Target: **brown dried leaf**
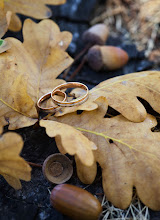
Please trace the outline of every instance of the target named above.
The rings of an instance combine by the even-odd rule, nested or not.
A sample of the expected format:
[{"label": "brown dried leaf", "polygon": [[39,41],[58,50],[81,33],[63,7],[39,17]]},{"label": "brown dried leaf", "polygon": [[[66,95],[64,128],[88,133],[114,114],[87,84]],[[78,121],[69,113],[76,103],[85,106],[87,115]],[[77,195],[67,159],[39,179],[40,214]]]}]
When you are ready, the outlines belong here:
[{"label": "brown dried leaf", "polygon": [[[160,71],[143,71],[145,72],[134,73],[121,76],[112,78],[108,80],[102,82],[91,90],[89,91],[89,95],[90,99],[85,103],[81,105],[80,106],[68,107],[63,108],[61,113],[57,112],[56,116],[61,116],[68,113],[73,112],[77,110],[85,110],[89,111],[94,109],[92,105],[94,100],[101,96],[106,97],[108,102],[108,105],[115,109],[128,119],[134,122],[139,122],[144,121],[147,115],[146,110],[141,102],[136,97],[140,97],[147,101],[152,107],[156,111],[160,114],[160,102],[158,101],[160,98]],[[74,92],[77,96],[84,95],[78,91],[78,93]],[[89,107],[87,109],[86,107],[88,103]]]},{"label": "brown dried leaf", "polygon": [[157,124],[156,120],[152,115],[147,115],[147,117],[142,123],[134,123],[128,120],[121,115],[110,118],[104,118],[106,113],[107,105],[105,97],[101,97],[96,101],[99,107],[99,108],[93,111],[83,113],[79,115],[75,113],[68,114],[62,117],[58,117],[57,120],[75,127],[80,131],[82,131],[86,137],[97,145],[98,149],[94,151],[95,161],[92,166],[88,167],[83,165],[80,160],[76,157],[77,169],[78,175],[83,183],[90,184],[94,181],[97,171],[97,167],[96,162],[98,162],[102,168],[103,186],[104,191],[107,198],[110,201],[117,207],[124,209],[128,207],[131,202],[132,197],[133,187],[136,187],[137,192],[142,202],[153,210],[160,210],[160,196],[159,198],[160,191],[160,134],[156,132],[151,132],[151,128]]},{"label": "brown dried leaf", "polygon": [[6,180],[10,185],[16,189],[20,189],[21,188],[21,184],[19,179],[25,180],[26,181],[30,181],[31,177],[31,169],[27,162],[19,156],[23,146],[23,141],[20,135],[14,133],[9,132],[0,137],[0,173]]},{"label": "brown dried leaf", "polygon": [[56,86],[64,82],[64,80],[56,79],[59,74],[72,63],[72,59],[65,51],[71,40],[72,35],[68,32],[60,32],[59,28],[52,20],[44,20],[37,24],[29,19],[27,19],[24,23],[23,31],[24,43],[22,43],[18,40],[13,38],[7,38],[7,40],[13,47],[5,53],[0,54],[0,78],[4,80],[0,80],[0,122],[3,126],[10,123],[9,129],[13,129],[33,125],[37,120],[38,116],[36,108],[36,103],[39,97],[40,97],[47,92],[51,91]]},{"label": "brown dried leaf", "polygon": [[22,25],[20,20],[16,13],[24,14],[25,15],[39,19],[49,18],[52,14],[51,10],[46,6],[44,5],[48,4],[55,5],[62,4],[66,2],[65,0],[33,0],[35,1],[29,0],[13,0],[15,1],[9,0],[0,0],[4,2],[4,9],[6,13],[6,11],[10,11],[13,13],[11,23],[9,27],[12,31],[18,31],[20,30]]},{"label": "brown dried leaf", "polygon": [[87,139],[81,132],[66,124],[55,122],[57,121],[41,120],[39,125],[46,128],[46,133],[51,137],[55,137],[56,142],[59,149],[61,153],[65,154],[68,153],[71,155],[77,155],[77,156],[82,163],[87,166],[91,166],[92,165],[94,161],[93,150],[95,150],[97,149],[95,144]]}]

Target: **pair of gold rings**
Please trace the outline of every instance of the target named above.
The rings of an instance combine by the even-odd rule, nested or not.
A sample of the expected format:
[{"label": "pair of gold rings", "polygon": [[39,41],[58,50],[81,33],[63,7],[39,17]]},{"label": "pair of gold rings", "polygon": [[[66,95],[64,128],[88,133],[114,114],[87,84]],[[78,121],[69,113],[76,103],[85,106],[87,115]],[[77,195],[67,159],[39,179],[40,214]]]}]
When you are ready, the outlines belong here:
[{"label": "pair of gold rings", "polygon": [[[58,111],[61,107],[69,107],[79,105],[85,102],[88,98],[89,93],[88,88],[87,86],[81,83],[77,82],[69,82],[59,85],[53,89],[53,91],[46,94],[41,97],[37,102],[37,106],[39,110],[47,112],[54,112]],[[72,101],[67,101],[67,94],[63,91],[61,90],[67,89],[69,88],[80,88],[86,91],[85,95],[82,96],[76,99],[70,100]],[[49,98],[51,98],[53,103],[55,104],[55,106],[49,107],[42,107],[42,103]],[[53,96],[58,95],[63,97],[63,99],[62,101],[58,100]]]}]

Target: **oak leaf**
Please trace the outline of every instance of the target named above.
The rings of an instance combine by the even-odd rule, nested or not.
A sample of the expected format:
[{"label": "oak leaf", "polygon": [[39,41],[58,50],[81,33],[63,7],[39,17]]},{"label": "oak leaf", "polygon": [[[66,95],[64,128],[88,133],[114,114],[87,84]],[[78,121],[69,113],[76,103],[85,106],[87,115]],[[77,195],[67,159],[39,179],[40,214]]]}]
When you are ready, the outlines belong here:
[{"label": "oak leaf", "polygon": [[58,123],[59,121],[72,126],[83,133],[89,140],[95,143],[98,149],[94,152],[95,160],[92,166],[88,167],[83,165],[80,160],[76,156],[77,169],[78,175],[81,181],[86,184],[90,184],[94,181],[97,171],[97,167],[96,162],[98,162],[102,169],[103,186],[104,192],[108,200],[112,202],[117,207],[124,209],[128,207],[131,202],[133,190],[133,187],[135,187],[140,198],[143,203],[154,210],[160,210],[160,165],[160,134],[156,132],[152,132],[151,130],[157,123],[156,119],[149,114],[144,121],[140,123],[136,123],[129,121],[121,115],[110,118],[104,118],[108,106],[105,97],[100,97],[97,101],[98,109],[91,111],[84,111],[80,114],[72,113],[57,118]]},{"label": "oak leaf", "polygon": [[[61,112],[57,112],[55,116],[61,116],[65,114],[79,110],[92,110],[97,107],[92,105],[97,98],[102,96],[107,98],[108,104],[110,106],[119,112],[125,117],[129,120],[135,122],[139,122],[144,121],[147,115],[146,109],[143,105],[137,98],[137,96],[147,101],[152,107],[156,111],[160,114],[160,101],[159,103],[160,95],[160,71],[145,71],[141,72],[129,74],[112,78],[102,82],[95,87],[89,91],[89,100],[83,104],[79,106],[69,107],[64,108]],[[77,97],[81,95],[86,91],[82,91],[77,90],[73,91]],[[88,104],[88,109],[87,107]]]},{"label": "oak leaf", "polygon": [[59,151],[64,154],[68,153],[71,155],[76,155],[82,163],[86,165],[86,166],[90,166],[93,164],[94,158],[93,154],[93,150],[96,150],[97,148],[95,144],[87,139],[81,132],[66,124],[56,122],[56,121],[45,120],[41,120],[39,125],[46,128],[46,133],[51,137],[55,137],[56,143],[58,146]]},{"label": "oak leaf", "polygon": [[9,123],[9,129],[15,129],[33,125],[38,120],[38,114],[36,108],[36,103],[39,98],[46,93],[51,91],[56,86],[64,82],[62,79],[56,79],[59,74],[72,63],[72,59],[65,51],[71,40],[71,34],[68,32],[60,32],[59,28],[52,20],[44,20],[37,24],[29,19],[24,21],[23,33],[24,41],[22,44],[19,40],[12,38],[7,38],[7,41],[13,46],[5,53],[0,54],[0,78],[3,80],[0,80],[0,124],[4,126]]},{"label": "oak leaf", "polygon": [[[14,31],[18,31],[20,30],[22,25],[21,22],[20,18],[15,14],[17,13],[22,14],[39,19],[49,18],[52,14],[51,10],[45,4],[56,5],[62,4],[66,2],[65,0],[33,0],[35,1],[29,0],[13,0],[15,1],[9,0],[1,0],[2,3],[1,3],[4,8],[4,10],[5,12],[10,11],[12,12],[12,16],[11,21],[9,28],[10,30]],[[1,25],[1,20],[0,23]]]},{"label": "oak leaf", "polygon": [[12,132],[9,132],[0,137],[0,173],[10,185],[16,189],[20,189],[21,187],[20,178],[21,180],[30,181],[31,177],[31,169],[27,162],[22,158],[19,155],[22,149],[23,145],[23,141],[20,135],[17,134]]}]

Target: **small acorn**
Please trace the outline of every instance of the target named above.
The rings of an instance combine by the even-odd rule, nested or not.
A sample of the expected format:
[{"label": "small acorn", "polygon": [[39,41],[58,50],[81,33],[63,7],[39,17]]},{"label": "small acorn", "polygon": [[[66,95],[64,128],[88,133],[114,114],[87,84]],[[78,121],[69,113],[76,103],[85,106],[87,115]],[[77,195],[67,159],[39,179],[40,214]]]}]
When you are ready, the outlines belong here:
[{"label": "small acorn", "polygon": [[55,153],[57,154],[53,154],[46,158],[43,164],[42,170],[43,172],[43,174],[48,181],[55,184],[59,184],[64,183],[70,179],[73,173],[73,168],[70,159],[66,156],[60,153]]},{"label": "small acorn", "polygon": [[[72,65],[81,57],[86,53],[91,46],[96,45],[103,45],[105,44],[109,34],[109,32],[105,24],[104,23],[100,23],[91,27],[83,33],[82,38],[82,39],[86,45],[84,49],[76,56]],[[85,56],[83,60],[82,58],[82,61],[75,71],[72,73],[68,80],[71,80],[79,71],[82,67],[86,61]],[[63,77],[65,80],[71,68],[71,66],[65,70],[63,76]]]},{"label": "small acorn", "polygon": [[82,36],[82,41],[83,39],[84,43],[88,43],[92,45],[98,44],[99,45],[104,45],[108,37],[109,33],[109,32],[105,24],[101,23],[99,24],[97,24],[93,26],[84,32]]},{"label": "small acorn", "polygon": [[65,215],[69,216],[71,219],[78,220],[98,220],[99,216],[102,211],[102,207],[99,201],[92,194],[85,190],[79,187],[68,184],[60,184],[62,185],[58,185],[51,191],[50,200],[50,201],[53,207]]},{"label": "small acorn", "polygon": [[103,69],[110,70],[114,70],[118,69],[122,67],[128,62],[129,58],[128,54],[122,49],[117,47],[111,46],[102,46],[96,45],[92,47],[91,47],[88,52],[87,55],[87,60],[89,65],[93,70],[98,71],[99,71]]}]

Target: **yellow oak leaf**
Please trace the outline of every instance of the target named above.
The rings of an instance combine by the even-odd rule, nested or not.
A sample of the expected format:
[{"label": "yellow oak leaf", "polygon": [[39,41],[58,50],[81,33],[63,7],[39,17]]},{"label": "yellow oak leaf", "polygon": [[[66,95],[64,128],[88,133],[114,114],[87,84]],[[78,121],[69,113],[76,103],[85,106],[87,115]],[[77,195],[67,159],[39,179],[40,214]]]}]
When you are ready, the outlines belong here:
[{"label": "yellow oak leaf", "polygon": [[12,132],[9,132],[0,137],[0,175],[2,175],[9,184],[16,189],[20,189],[21,187],[20,178],[21,180],[30,181],[31,177],[31,169],[27,162],[22,158],[19,155],[22,149],[23,145],[23,141],[20,135],[17,134]]},{"label": "yellow oak leaf", "polygon": [[61,117],[56,118],[58,122],[62,122],[71,126],[82,132],[88,139],[96,144],[97,148],[94,152],[95,160],[92,166],[88,167],[83,164],[76,155],[77,172],[81,181],[86,184],[90,184],[94,181],[97,171],[97,166],[96,162],[98,162],[102,169],[103,188],[107,199],[113,203],[117,207],[124,209],[128,207],[131,202],[133,190],[135,186],[138,195],[142,202],[153,210],[160,210],[160,165],[160,133],[151,131],[152,127],[156,126],[157,122],[155,118],[148,114],[145,120],[141,123],[137,123],[129,121],[121,115],[110,118],[104,118],[108,106],[105,97],[101,97],[97,99],[98,109],[88,112],[84,110],[81,114],[73,113],[67,114]]},{"label": "yellow oak leaf", "polygon": [[[45,4],[56,5],[62,4],[66,2],[65,0],[33,0],[35,1],[29,0],[2,0],[4,1],[0,0],[4,3],[3,4],[1,3],[3,5],[4,9],[5,12],[10,11],[12,12],[12,16],[11,21],[9,28],[10,30],[14,31],[18,31],[20,30],[22,25],[21,22],[20,18],[15,14],[17,13],[22,14],[39,19],[49,18],[52,14],[51,10]],[[0,22],[1,24],[1,20]]]},{"label": "yellow oak leaf", "polygon": [[46,128],[46,133],[51,137],[55,137],[56,143],[60,152],[64,154],[68,153],[68,154],[77,156],[81,162],[87,166],[91,166],[92,165],[94,161],[93,150],[96,150],[97,148],[95,144],[87,139],[81,132],[66,124],[56,122],[56,121],[45,120],[41,120],[39,125]]},{"label": "yellow oak leaf", "polygon": [[[156,111],[160,114],[160,101],[159,103],[160,95],[160,71],[144,71],[142,72],[134,73],[116,77],[107,80],[102,82],[95,87],[89,91],[89,99],[83,104],[79,106],[76,106],[63,108],[61,112],[57,112],[55,116],[61,116],[65,114],[79,110],[92,110],[97,107],[93,105],[93,101],[102,96],[107,98],[108,104],[110,106],[119,112],[125,117],[129,120],[135,122],[139,122],[144,121],[147,115],[146,109],[143,105],[137,98],[137,96],[147,101],[152,107]],[[76,90],[72,92],[75,93],[76,97],[82,95],[85,91]],[[88,109],[87,107],[88,104]]]},{"label": "yellow oak leaf", "polygon": [[4,126],[9,123],[9,129],[14,129],[32,125],[37,122],[38,116],[36,106],[37,100],[46,93],[51,91],[56,86],[64,82],[64,80],[56,79],[59,74],[72,63],[72,59],[65,51],[73,36],[68,32],[60,32],[59,28],[52,20],[44,20],[37,24],[29,19],[24,21],[23,33],[24,41],[23,43],[16,39],[12,38],[7,38],[7,41],[13,46],[5,53],[0,54],[0,78],[3,80],[0,80],[0,124]]}]

